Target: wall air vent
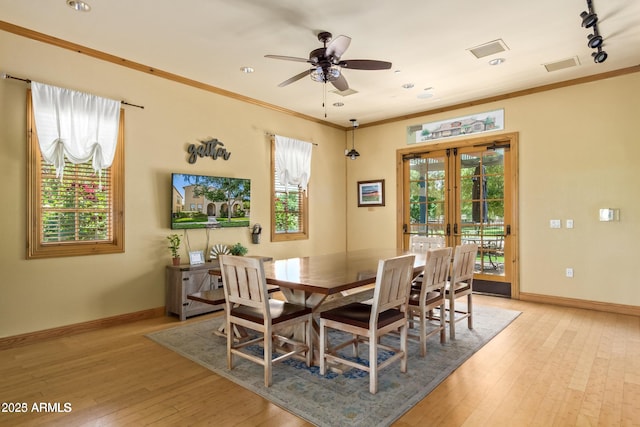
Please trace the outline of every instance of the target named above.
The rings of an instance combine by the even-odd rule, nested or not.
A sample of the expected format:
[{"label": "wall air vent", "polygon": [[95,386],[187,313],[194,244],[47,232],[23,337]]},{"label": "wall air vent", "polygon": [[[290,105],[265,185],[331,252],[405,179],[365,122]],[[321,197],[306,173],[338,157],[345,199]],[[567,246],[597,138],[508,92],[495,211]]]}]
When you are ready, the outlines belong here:
[{"label": "wall air vent", "polygon": [[482,58],[498,53],[508,50],[508,48],[502,39],[498,39],[472,48],[466,49],[469,51],[478,59]]},{"label": "wall air vent", "polygon": [[574,57],[566,59],[550,63],[543,64],[547,71],[547,72],[551,72],[576,66],[580,65],[578,57]]}]

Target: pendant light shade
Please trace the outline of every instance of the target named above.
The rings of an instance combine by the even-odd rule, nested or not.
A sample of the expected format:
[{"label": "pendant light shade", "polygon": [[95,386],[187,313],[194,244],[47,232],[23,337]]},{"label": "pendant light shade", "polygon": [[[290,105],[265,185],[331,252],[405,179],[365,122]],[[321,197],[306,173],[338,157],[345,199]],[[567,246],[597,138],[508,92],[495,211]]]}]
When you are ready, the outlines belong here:
[{"label": "pendant light shade", "polygon": [[353,160],[357,159],[360,155],[355,149],[355,130],[359,125],[356,119],[350,119],[350,120],[352,124],[352,148],[348,153],[347,151],[346,156]]}]

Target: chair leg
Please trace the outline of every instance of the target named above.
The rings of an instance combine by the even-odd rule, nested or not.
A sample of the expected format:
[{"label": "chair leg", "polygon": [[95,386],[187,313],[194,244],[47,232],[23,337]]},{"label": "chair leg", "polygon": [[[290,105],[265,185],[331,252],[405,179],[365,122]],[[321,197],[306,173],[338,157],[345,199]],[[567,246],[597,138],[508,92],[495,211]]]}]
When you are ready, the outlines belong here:
[{"label": "chair leg", "polygon": [[455,298],[453,295],[449,300],[449,335],[451,340],[455,339]]},{"label": "chair leg", "polygon": [[427,318],[426,320],[427,313],[423,310],[421,310],[420,327],[420,348],[421,356],[424,357],[426,356],[426,324]]},{"label": "chair leg", "polygon": [[440,342],[442,343],[446,343],[446,318],[445,320],[446,313],[446,309],[444,304],[442,304],[439,309],[440,309]]},{"label": "chair leg", "polygon": [[406,322],[401,328],[400,333],[401,337],[400,348],[403,354],[401,361],[401,372],[406,373],[407,371],[407,366],[408,354],[407,356],[408,348],[408,328]]},{"label": "chair leg", "polygon": [[377,394],[378,376],[377,350],[377,337],[375,336],[375,332],[370,331],[369,338],[369,364],[370,372],[369,370],[370,380],[370,394]]},{"label": "chair leg", "polygon": [[264,332],[264,341],[263,345],[264,351],[264,377],[265,387],[270,387],[272,383],[272,356],[273,340],[273,336],[271,330],[267,328]]},{"label": "chair leg", "polygon": [[473,325],[472,314],[473,313],[472,308],[473,310],[472,301],[472,295],[470,292],[467,296],[467,301],[468,323],[468,327],[469,329],[473,329]]},{"label": "chair leg", "polygon": [[[232,353],[233,339],[233,334],[228,334],[227,332],[226,336],[227,340],[227,367],[230,371],[233,367],[233,357],[234,357]],[[232,326],[228,316],[227,317],[225,322],[226,324],[226,329],[227,331],[231,330]]]},{"label": "chair leg", "polygon": [[319,361],[320,375],[325,375],[326,370],[325,351],[326,353],[327,344],[326,329],[321,319],[320,325],[319,346],[320,344],[319,355]]},{"label": "chair leg", "polygon": [[307,346],[306,359],[306,363],[308,367],[312,367],[313,353],[313,347],[312,342],[313,344],[312,331],[312,319],[309,319],[306,323],[305,339]]}]

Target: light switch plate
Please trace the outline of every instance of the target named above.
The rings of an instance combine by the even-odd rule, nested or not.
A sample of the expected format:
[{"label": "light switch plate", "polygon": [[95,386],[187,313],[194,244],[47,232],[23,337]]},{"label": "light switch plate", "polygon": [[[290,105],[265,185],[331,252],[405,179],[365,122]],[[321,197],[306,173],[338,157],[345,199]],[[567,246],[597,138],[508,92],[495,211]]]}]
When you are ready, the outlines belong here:
[{"label": "light switch plate", "polygon": [[557,219],[553,219],[551,220],[550,221],[550,228],[558,229],[561,228],[561,220]]},{"label": "light switch plate", "polygon": [[574,221],[571,219],[567,219],[566,222],[566,228],[568,229],[572,229],[574,226]]}]

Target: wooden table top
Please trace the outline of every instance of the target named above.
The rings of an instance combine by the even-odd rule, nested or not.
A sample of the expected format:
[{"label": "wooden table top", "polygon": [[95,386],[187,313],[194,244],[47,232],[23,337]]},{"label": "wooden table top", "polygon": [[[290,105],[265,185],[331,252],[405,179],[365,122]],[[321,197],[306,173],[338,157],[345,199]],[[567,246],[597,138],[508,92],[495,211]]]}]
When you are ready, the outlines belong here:
[{"label": "wooden table top", "polygon": [[[367,249],[362,250],[323,255],[284,259],[264,263],[265,274],[267,279],[267,283],[285,288],[329,295],[369,284],[375,283],[378,264],[379,260],[411,253],[397,249]],[[415,253],[414,271],[418,274],[422,271],[426,262],[426,253]]]}]

